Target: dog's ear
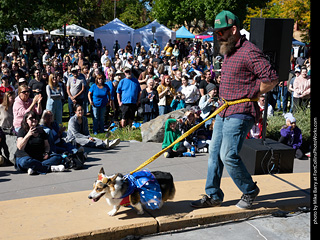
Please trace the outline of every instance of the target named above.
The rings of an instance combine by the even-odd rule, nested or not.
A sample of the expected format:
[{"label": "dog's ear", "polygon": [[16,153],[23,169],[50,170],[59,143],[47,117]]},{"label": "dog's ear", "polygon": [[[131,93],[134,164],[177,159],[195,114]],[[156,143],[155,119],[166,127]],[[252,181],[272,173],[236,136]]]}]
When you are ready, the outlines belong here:
[{"label": "dog's ear", "polygon": [[108,178],[105,183],[103,180],[103,183],[110,184],[110,183],[114,183],[116,179],[119,175],[120,174],[117,174],[111,178]]},{"label": "dog's ear", "polygon": [[102,166],[101,169],[100,168],[99,174],[105,174],[104,169]]},{"label": "dog's ear", "polygon": [[113,183],[119,175],[120,174],[115,174],[115,176],[114,176],[110,179]]}]

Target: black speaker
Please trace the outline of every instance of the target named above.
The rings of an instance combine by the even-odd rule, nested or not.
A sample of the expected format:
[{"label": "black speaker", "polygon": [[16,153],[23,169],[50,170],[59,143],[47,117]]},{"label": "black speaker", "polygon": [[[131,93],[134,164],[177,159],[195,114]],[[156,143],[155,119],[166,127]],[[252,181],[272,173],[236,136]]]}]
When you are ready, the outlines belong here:
[{"label": "black speaker", "polygon": [[280,81],[284,81],[288,80],[288,76],[290,69],[290,58],[292,45],[293,33],[293,29],[294,19],[284,19],[262,18],[252,18],[251,21],[250,37],[250,41],[256,45],[268,58],[270,62],[276,70],[278,74]]},{"label": "black speaker", "polygon": [[246,139],[243,144],[242,148],[239,154],[246,167],[248,171],[251,175],[255,175],[281,173],[292,173],[293,169],[295,150],[288,146],[273,140],[267,138],[264,143],[261,139]]}]

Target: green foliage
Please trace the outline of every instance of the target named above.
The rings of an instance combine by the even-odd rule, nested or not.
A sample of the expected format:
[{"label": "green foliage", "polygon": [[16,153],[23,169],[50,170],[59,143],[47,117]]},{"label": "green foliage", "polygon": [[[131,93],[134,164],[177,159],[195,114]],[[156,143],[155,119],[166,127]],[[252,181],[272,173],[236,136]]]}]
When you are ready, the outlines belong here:
[{"label": "green foliage", "polygon": [[215,17],[217,14],[223,10],[229,10],[236,14],[239,18],[241,22],[244,20],[246,15],[248,6],[259,6],[267,0],[241,0],[243,1],[235,0],[183,0],[179,1],[161,0],[153,0],[152,3],[152,8],[151,12],[152,16],[160,22],[164,24],[169,27],[172,27],[176,25],[183,25],[185,24],[188,28],[192,25],[200,30],[199,22],[201,21],[205,24],[204,28],[207,25],[213,26]]},{"label": "green foliage", "polygon": [[[244,24],[247,30],[250,30],[250,24],[251,18],[260,18],[258,17],[267,18],[292,18],[296,22],[297,22],[301,30],[306,31],[310,28],[310,15],[311,5],[310,0],[289,0],[285,1],[281,0],[271,0],[266,2],[263,6],[257,6],[249,7],[247,15],[245,21],[244,19]],[[305,41],[310,41],[309,37],[307,34],[303,37]]]},{"label": "green foliage", "polygon": [[135,29],[141,28],[142,27],[146,25],[146,20],[150,19],[149,12],[144,6],[143,2],[137,1],[133,1],[129,3],[128,3],[125,8],[123,12],[119,15],[119,19],[129,26]]}]

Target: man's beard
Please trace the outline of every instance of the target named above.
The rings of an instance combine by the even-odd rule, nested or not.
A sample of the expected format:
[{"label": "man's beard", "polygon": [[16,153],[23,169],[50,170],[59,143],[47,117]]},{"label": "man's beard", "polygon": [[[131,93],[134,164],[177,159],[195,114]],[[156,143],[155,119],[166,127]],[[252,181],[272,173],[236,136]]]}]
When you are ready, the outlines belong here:
[{"label": "man's beard", "polygon": [[235,46],[237,42],[236,37],[236,35],[234,35],[231,33],[226,41],[218,41],[218,42],[220,46],[220,53],[223,55],[228,55],[234,52],[235,50]]}]

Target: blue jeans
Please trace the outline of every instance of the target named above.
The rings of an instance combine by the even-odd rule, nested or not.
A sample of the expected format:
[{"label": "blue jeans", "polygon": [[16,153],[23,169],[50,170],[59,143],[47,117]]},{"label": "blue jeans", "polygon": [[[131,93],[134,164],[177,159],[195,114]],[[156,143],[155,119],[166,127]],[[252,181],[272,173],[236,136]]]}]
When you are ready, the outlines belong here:
[{"label": "blue jeans", "polygon": [[48,99],[47,100],[46,109],[52,111],[53,115],[54,115],[54,119],[58,124],[62,124],[62,103],[61,99],[57,100],[54,100],[50,98]]},{"label": "blue jeans", "polygon": [[106,109],[106,106],[102,107],[98,107],[92,106],[93,118],[93,132],[95,133],[99,131],[101,133],[105,132],[104,131],[104,117]]},{"label": "blue jeans", "polygon": [[159,108],[159,115],[163,115],[168,113],[171,112],[171,107],[169,106],[164,106],[160,105]]},{"label": "blue jeans", "polygon": [[280,109],[281,109],[281,97],[282,99],[282,105],[283,113],[286,113],[287,111],[288,95],[288,90],[287,86],[283,87],[281,87],[279,86],[278,88],[279,92],[278,90],[277,101],[277,108]]},{"label": "blue jeans", "polygon": [[241,191],[244,194],[249,194],[254,192],[256,186],[246,168],[239,155],[240,150],[248,132],[252,127],[255,121],[248,121],[235,118],[222,118],[217,114],[209,149],[208,170],[207,174],[206,187],[205,185],[206,194],[216,200],[223,201],[224,194],[220,187],[221,179],[224,165],[226,168],[228,173],[236,185]]},{"label": "blue jeans", "polygon": [[40,174],[46,174],[46,173],[51,171],[50,167],[53,165],[57,165],[61,164],[62,160],[62,159],[61,155],[56,154],[52,154],[48,159],[41,162],[41,161],[34,159],[29,156],[22,157],[18,158],[16,158],[15,168],[19,171],[25,172],[30,168]]}]

